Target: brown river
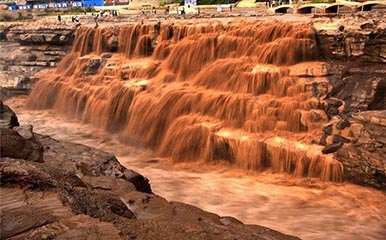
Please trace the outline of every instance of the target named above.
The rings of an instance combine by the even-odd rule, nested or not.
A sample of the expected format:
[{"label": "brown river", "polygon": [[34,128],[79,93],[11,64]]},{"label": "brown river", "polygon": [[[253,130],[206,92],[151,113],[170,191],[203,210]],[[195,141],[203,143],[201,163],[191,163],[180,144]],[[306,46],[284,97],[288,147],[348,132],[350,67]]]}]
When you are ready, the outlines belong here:
[{"label": "brown river", "polygon": [[[33,124],[35,132],[49,135],[56,139],[80,143],[115,154],[123,165],[140,173],[149,178],[153,191],[168,200],[183,202],[223,216],[232,216],[248,224],[258,224],[305,239],[357,239],[386,239],[386,196],[384,192],[343,182],[343,165],[330,154],[320,154],[321,146],[315,144],[321,137],[321,129],[329,120],[320,103],[329,90],[329,63],[321,62],[314,27],[308,22],[265,21],[253,19],[205,20],[199,20],[124,25],[118,28],[110,27],[101,28],[81,27],[77,31],[72,50],[59,64],[55,71],[42,73],[27,100],[19,98],[6,101],[17,114],[22,124]],[[137,145],[152,147],[147,150]]]},{"label": "brown river", "polygon": [[324,182],[313,179],[300,179],[292,178],[284,174],[273,174],[266,172],[259,173],[240,170],[223,165],[204,165],[197,163],[172,164],[166,159],[154,158],[150,150],[132,147],[120,144],[117,137],[89,125],[82,124],[60,117],[50,110],[24,110],[24,98],[19,97],[6,101],[17,114],[21,124],[33,124],[35,132],[49,135],[59,140],[76,142],[110,152],[115,154],[123,165],[139,172],[149,179],[154,193],[158,194],[170,201],[177,201],[194,205],[208,211],[224,216],[233,216],[245,223],[262,225],[288,234],[295,235],[303,239],[383,239],[386,235],[386,194],[380,191],[347,183],[338,183]]}]

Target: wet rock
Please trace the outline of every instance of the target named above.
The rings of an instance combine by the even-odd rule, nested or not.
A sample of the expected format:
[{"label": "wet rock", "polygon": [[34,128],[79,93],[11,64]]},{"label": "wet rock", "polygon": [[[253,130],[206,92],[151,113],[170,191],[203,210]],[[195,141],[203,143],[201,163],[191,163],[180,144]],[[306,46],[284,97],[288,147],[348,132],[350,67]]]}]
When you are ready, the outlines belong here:
[{"label": "wet rock", "polygon": [[92,58],[88,60],[87,69],[86,74],[88,75],[92,75],[97,74],[101,65],[101,58]]},{"label": "wet rock", "polygon": [[330,124],[325,126],[322,128],[323,133],[329,136],[330,135],[332,135],[333,131],[333,126],[334,125]]},{"label": "wet rock", "polygon": [[327,145],[327,141],[328,135],[324,133],[321,138],[319,142],[320,145],[326,146]]},{"label": "wet rock", "polygon": [[334,99],[330,98],[325,100],[326,105],[326,109],[325,110],[327,115],[331,118],[339,114],[339,107],[342,106],[342,101],[338,100],[340,99]]},{"label": "wet rock", "polygon": [[367,111],[353,114],[351,119],[352,123],[349,128],[351,134],[354,138],[354,142],[350,144],[347,144],[336,152],[335,157],[337,159],[343,164],[344,168],[345,179],[358,184],[370,186],[382,189],[386,189],[386,165],[385,161],[386,151],[386,110],[382,111]]},{"label": "wet rock", "polygon": [[[384,77],[383,79],[377,82],[375,82],[375,86],[373,86],[374,92],[373,90],[373,95],[372,102],[369,103],[368,108],[370,110],[385,110],[386,108],[386,80]],[[385,73],[386,75],[386,70]]]},{"label": "wet rock", "polygon": [[15,113],[6,105],[2,103],[4,102],[0,100],[0,128],[11,128],[19,125],[18,119]]},{"label": "wet rock", "polygon": [[124,178],[133,184],[139,191],[149,193],[151,192],[150,186],[147,179],[138,173],[132,170],[128,169],[127,168],[124,172]]},{"label": "wet rock", "polygon": [[327,76],[333,74],[332,69],[327,63],[323,62],[315,62],[309,63],[311,62],[307,62],[303,63],[299,63],[290,67],[290,76],[305,77],[322,77]]},{"label": "wet rock", "polygon": [[[340,73],[329,77],[329,82],[333,87],[327,95],[328,99],[326,100],[324,109],[329,116],[333,117],[338,114],[342,117],[345,118],[349,117],[352,113],[371,110],[382,110],[386,108],[386,101],[385,97],[386,91],[386,72],[382,64],[354,63],[338,65],[335,66]],[[339,107],[338,100],[342,103]]]},{"label": "wet rock", "polygon": [[333,143],[349,143],[352,142],[348,139],[340,135],[334,134],[333,137]]},{"label": "wet rock", "polygon": [[42,147],[38,142],[31,140],[23,138],[18,132],[12,129],[4,128],[0,128],[0,139],[1,137],[0,146],[0,157],[6,157],[22,159],[35,162],[43,162],[43,154],[42,156],[43,151]]},{"label": "wet rock", "polygon": [[112,57],[114,55],[111,53],[103,53],[101,56],[102,59],[107,59]]},{"label": "wet rock", "polygon": [[31,80],[28,76],[24,76],[20,81],[18,81],[15,87],[15,88],[20,89],[31,89]]},{"label": "wet rock", "polygon": [[327,154],[335,152],[343,146],[343,143],[333,143],[331,144],[330,144],[325,147],[321,150],[323,154]]},{"label": "wet rock", "polygon": [[24,126],[15,127],[14,129],[25,139],[29,140],[33,140],[34,138],[33,129],[32,125],[22,125]]},{"label": "wet rock", "polygon": [[342,130],[349,126],[350,126],[350,122],[346,119],[343,119],[337,123],[336,126],[337,129]]}]

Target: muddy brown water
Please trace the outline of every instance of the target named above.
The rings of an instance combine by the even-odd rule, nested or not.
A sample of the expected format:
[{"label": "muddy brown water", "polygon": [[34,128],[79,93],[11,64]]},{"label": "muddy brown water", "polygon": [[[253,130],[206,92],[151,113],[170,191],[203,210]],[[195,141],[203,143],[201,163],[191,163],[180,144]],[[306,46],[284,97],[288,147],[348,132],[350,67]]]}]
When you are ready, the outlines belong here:
[{"label": "muddy brown water", "polygon": [[127,167],[137,171],[149,178],[153,191],[170,201],[177,201],[187,203],[222,216],[234,216],[245,223],[262,225],[285,233],[295,235],[303,239],[383,239],[386,233],[386,194],[377,190],[348,183],[339,183],[325,182],[315,179],[298,179],[282,174],[273,174],[268,172],[256,173],[240,169],[235,169],[225,165],[209,165],[195,164],[174,165],[165,159],[154,158],[150,150],[138,148],[120,144],[116,136],[104,132],[89,125],[80,124],[56,115],[52,110],[27,110],[23,107],[24,99],[10,99],[6,103],[13,107],[19,118],[20,124],[33,124],[35,132],[49,135],[60,140],[76,142],[117,154],[120,162]]},{"label": "muddy brown water", "polygon": [[314,144],[321,138],[321,128],[328,123],[328,117],[322,109],[320,101],[328,92],[328,64],[320,61],[315,33],[310,23],[235,19],[227,21],[181,22],[133,24],[99,28],[81,27],[77,31],[72,50],[60,63],[57,69],[41,75],[28,100],[16,99],[8,101],[15,109],[22,123],[34,125],[36,132],[50,135],[57,139],[81,143],[116,154],[122,164],[141,173],[150,179],[154,192],[169,200],[189,203],[214,213],[233,216],[246,223],[262,225],[306,239],[382,239],[386,234],[386,197],[383,192],[342,182],[344,166],[330,155],[320,154],[321,146]]}]

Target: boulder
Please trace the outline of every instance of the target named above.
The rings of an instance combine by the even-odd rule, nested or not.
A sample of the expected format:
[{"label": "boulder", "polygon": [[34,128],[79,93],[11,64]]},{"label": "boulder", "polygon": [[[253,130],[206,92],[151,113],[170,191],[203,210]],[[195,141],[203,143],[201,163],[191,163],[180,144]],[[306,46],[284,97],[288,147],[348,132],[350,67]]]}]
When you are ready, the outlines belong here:
[{"label": "boulder", "polygon": [[339,109],[343,104],[341,100],[333,98],[329,98],[324,101],[325,103],[325,111],[327,115],[331,118],[339,114]]},{"label": "boulder", "polygon": [[321,151],[323,154],[327,154],[335,152],[343,146],[343,143],[333,143],[331,144],[330,144],[324,147]]},{"label": "boulder", "polygon": [[324,133],[321,137],[320,141],[319,139],[319,144],[325,146],[327,145],[327,141],[328,135]]},{"label": "boulder", "polygon": [[30,140],[34,140],[33,128],[32,125],[23,125],[21,126],[13,128],[25,139]]},{"label": "boulder", "polygon": [[325,126],[322,128],[323,133],[328,136],[331,135],[332,135],[333,131],[333,127],[332,124],[329,124]]},{"label": "boulder", "polygon": [[349,143],[352,142],[348,139],[340,135],[336,134],[334,134],[333,137],[333,143]]},{"label": "boulder", "polygon": [[0,128],[0,157],[6,157],[22,159],[29,161],[38,162],[43,162],[43,154],[42,156],[43,151],[42,147],[39,142],[30,139],[26,139],[21,136],[18,132],[12,129],[4,128]]},{"label": "boulder", "polygon": [[11,128],[19,125],[18,119],[15,113],[8,106],[3,104],[3,101],[0,100],[0,128]]},{"label": "boulder", "polygon": [[337,129],[342,130],[349,126],[350,126],[350,124],[349,120],[345,119],[340,120],[336,125],[335,125]]}]

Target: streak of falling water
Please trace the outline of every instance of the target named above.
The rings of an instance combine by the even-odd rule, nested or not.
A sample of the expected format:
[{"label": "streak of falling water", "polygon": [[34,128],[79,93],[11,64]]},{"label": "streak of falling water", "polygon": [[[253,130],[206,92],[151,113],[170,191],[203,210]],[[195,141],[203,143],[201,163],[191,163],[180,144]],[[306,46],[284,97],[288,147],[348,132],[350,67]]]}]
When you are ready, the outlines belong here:
[{"label": "streak of falling water", "polygon": [[60,140],[71,141],[87,145],[116,154],[123,165],[139,172],[150,179],[153,191],[171,201],[178,201],[194,205],[208,211],[224,216],[234,216],[245,223],[262,225],[288,234],[295,235],[303,239],[358,239],[383,239],[386,234],[386,197],[385,193],[369,188],[346,183],[321,182],[317,180],[288,178],[284,175],[274,175],[266,173],[252,173],[246,174],[245,170],[232,169],[225,166],[201,166],[197,168],[191,165],[173,165],[161,160],[152,159],[150,151],[120,144],[113,135],[107,135],[103,131],[90,126],[64,120],[48,110],[31,111],[23,109],[24,99],[9,99],[7,103],[15,110],[21,123],[34,125],[34,131],[42,134],[46,134]]}]

